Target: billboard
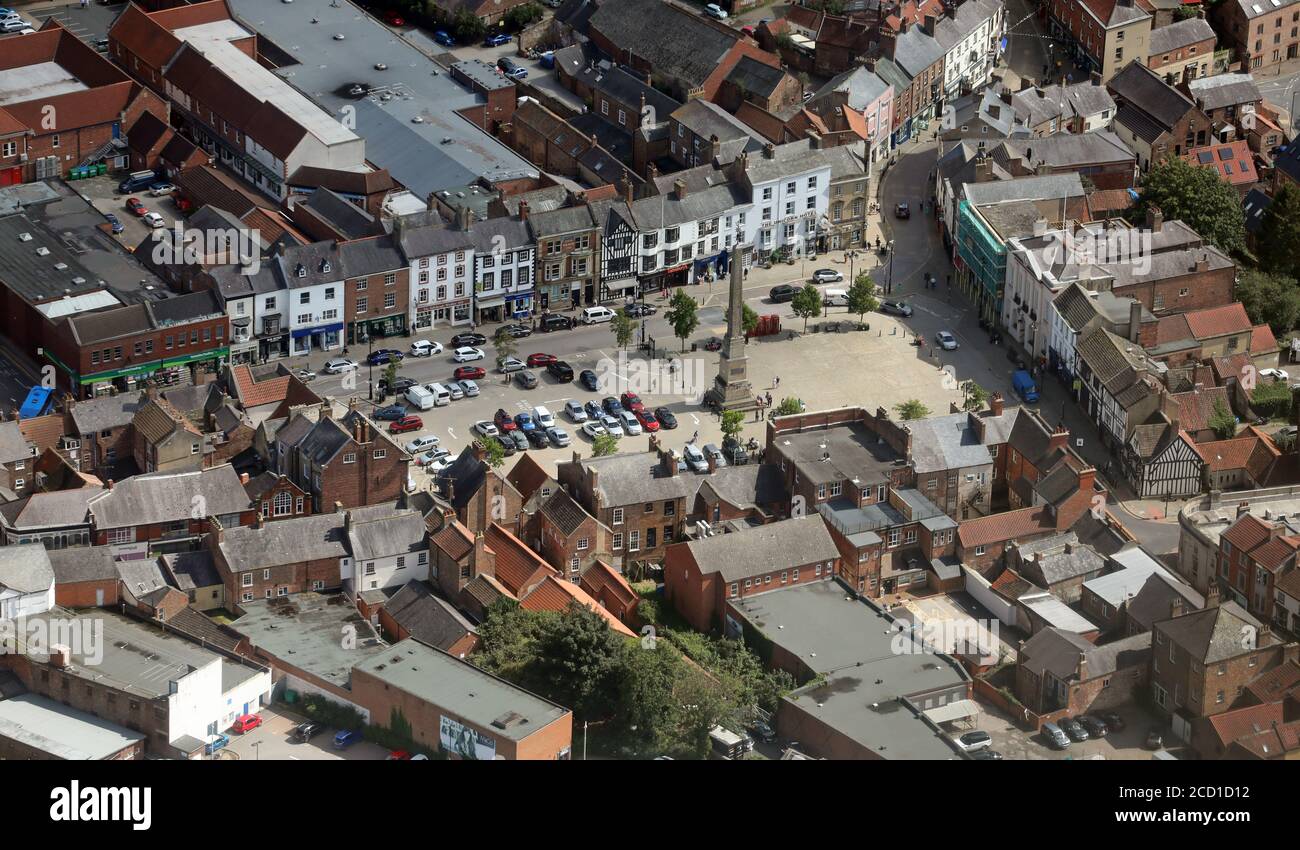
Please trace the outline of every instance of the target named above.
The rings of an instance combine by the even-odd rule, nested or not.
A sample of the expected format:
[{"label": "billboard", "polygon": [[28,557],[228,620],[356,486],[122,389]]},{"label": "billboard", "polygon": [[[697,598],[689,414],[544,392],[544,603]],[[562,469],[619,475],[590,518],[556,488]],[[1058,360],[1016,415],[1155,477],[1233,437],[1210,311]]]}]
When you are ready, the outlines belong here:
[{"label": "billboard", "polygon": [[492,738],[462,725],[458,721],[446,716],[440,716],[440,742],[443,749],[464,759],[483,760],[495,760],[495,743]]}]

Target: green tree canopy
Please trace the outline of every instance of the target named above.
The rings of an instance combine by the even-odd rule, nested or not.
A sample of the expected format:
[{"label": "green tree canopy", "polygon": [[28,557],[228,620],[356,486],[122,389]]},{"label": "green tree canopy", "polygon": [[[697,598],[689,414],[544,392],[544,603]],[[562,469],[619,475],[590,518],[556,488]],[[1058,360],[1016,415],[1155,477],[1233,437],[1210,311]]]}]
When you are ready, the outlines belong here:
[{"label": "green tree canopy", "polygon": [[1260,270],[1288,277],[1294,280],[1300,279],[1300,191],[1289,182],[1283,182],[1261,219],[1257,242],[1257,251]]},{"label": "green tree canopy", "polygon": [[498,469],[504,464],[505,456],[504,446],[497,439],[490,437],[485,437],[480,442],[484,449],[485,455],[484,459],[489,466],[494,469]]},{"label": "green tree canopy", "polygon": [[775,412],[777,416],[793,415],[802,412],[804,407],[803,403],[800,398],[792,397],[785,397],[775,406]]},{"label": "green tree canopy", "polygon": [[981,409],[989,398],[990,394],[987,390],[972,380],[967,382],[966,393],[964,408],[968,411],[977,411]]},{"label": "green tree canopy", "polygon": [[669,308],[665,313],[665,317],[674,330],[674,334],[682,343],[682,351],[685,351],[685,341],[699,326],[698,308],[694,298],[683,289],[677,289],[671,298]]},{"label": "green tree canopy", "polygon": [[921,419],[928,417],[931,413],[930,409],[917,399],[910,399],[894,406],[894,409],[902,420],[907,421]]},{"label": "green tree canopy", "polygon": [[507,358],[513,356],[517,353],[517,343],[515,339],[508,331],[507,326],[503,325],[495,332],[493,339],[493,345],[496,347],[498,367]]},{"label": "green tree canopy", "polygon": [[632,340],[639,323],[628,315],[623,307],[616,311],[615,317],[610,322],[611,329],[615,336],[619,347],[625,350]]},{"label": "green tree canopy", "polygon": [[1258,324],[1267,324],[1279,338],[1289,334],[1300,325],[1300,286],[1295,278],[1280,274],[1242,268],[1239,274],[1235,290],[1236,299],[1241,302],[1252,322]]},{"label": "green tree canopy", "polygon": [[614,454],[618,448],[618,438],[610,434],[606,433],[598,436],[593,439],[592,449],[594,457],[604,456]]},{"label": "green tree canopy", "polygon": [[846,293],[847,299],[847,308],[849,313],[858,315],[860,323],[866,313],[878,310],[880,302],[877,296],[876,286],[869,272],[861,272],[856,277]]},{"label": "green tree canopy", "polygon": [[1235,435],[1237,426],[1236,418],[1226,406],[1222,400],[1216,400],[1210,417],[1207,424],[1220,439],[1230,439]]},{"label": "green tree canopy", "polygon": [[722,413],[721,422],[721,430],[724,437],[724,445],[732,443],[736,440],[743,429],[744,415],[743,411],[733,410],[729,410]]},{"label": "green tree canopy", "polygon": [[759,314],[751,307],[747,303],[742,306],[742,328],[745,334],[750,334],[756,329],[760,320]]},{"label": "green tree canopy", "polygon": [[1226,253],[1239,254],[1245,250],[1245,231],[1240,196],[1231,186],[1221,180],[1216,169],[1193,166],[1179,157],[1170,157],[1150,170],[1143,183],[1143,192],[1136,212],[1141,217],[1153,206],[1160,210],[1166,220],[1181,220],[1205,239]]},{"label": "green tree canopy", "polygon": [[804,319],[804,332],[806,332],[808,320],[821,315],[823,298],[821,293],[814,284],[807,284],[795,295],[791,302],[792,312],[796,316]]}]

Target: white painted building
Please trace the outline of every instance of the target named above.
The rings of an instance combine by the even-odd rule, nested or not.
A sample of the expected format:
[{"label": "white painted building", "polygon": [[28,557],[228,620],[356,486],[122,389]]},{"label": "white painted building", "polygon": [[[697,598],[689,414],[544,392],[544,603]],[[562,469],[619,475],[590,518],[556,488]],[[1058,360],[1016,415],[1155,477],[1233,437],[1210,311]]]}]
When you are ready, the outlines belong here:
[{"label": "white painted building", "polygon": [[32,616],[50,610],[54,605],[54,593],[55,575],[44,545],[36,543],[0,547],[0,621]]},{"label": "white painted building", "polygon": [[344,516],[344,532],[348,542],[349,556],[341,559],[341,574],[345,593],[354,597],[365,592],[401,587],[411,581],[424,581],[430,578],[430,558],[424,521],[421,515],[414,511],[392,512],[391,505],[349,510]]},{"label": "white painted building", "polygon": [[996,0],[968,0],[958,6],[950,7],[950,12],[936,22],[933,29],[934,38],[944,49],[944,80],[943,84],[945,99],[953,99],[965,91],[977,90],[990,82],[994,59],[1000,51],[1000,44],[1005,28],[1005,8]]},{"label": "white painted building", "polygon": [[328,351],[340,348],[343,344],[345,324],[345,275],[337,245],[333,242],[320,242],[307,245],[290,247],[267,261],[275,264],[286,291],[281,299],[277,296],[276,306],[283,304],[284,311],[279,314],[287,320],[291,356],[302,356],[317,351]]},{"label": "white painted building", "polygon": [[779,145],[767,144],[760,153],[737,160],[737,176],[749,185],[752,210],[746,212],[742,243],[753,245],[757,254],[782,249],[797,251],[806,246],[815,247],[819,233],[824,233],[829,204],[832,164],[828,149],[819,149],[810,139]]},{"label": "white painted building", "polygon": [[473,320],[475,257],[474,241],[468,220],[464,218],[454,226],[444,221],[437,211],[433,210],[395,219],[395,234],[409,264],[410,296],[410,327],[416,330],[437,326],[470,324]]},{"label": "white painted building", "polygon": [[525,218],[515,217],[494,218],[472,223],[470,231],[474,246],[473,259],[474,322],[503,321],[531,316],[533,306],[533,276],[536,260],[536,246]]}]

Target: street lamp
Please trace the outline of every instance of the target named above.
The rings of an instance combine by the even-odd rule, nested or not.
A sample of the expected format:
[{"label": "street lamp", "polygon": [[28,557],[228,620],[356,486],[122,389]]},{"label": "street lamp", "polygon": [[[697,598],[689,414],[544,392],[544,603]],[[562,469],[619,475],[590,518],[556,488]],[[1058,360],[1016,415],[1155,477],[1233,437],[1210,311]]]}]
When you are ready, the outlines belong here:
[{"label": "street lamp", "polygon": [[887,279],[886,294],[892,294],[892,269],[895,251],[894,240],[890,240],[886,246],[889,259],[887,274]]}]

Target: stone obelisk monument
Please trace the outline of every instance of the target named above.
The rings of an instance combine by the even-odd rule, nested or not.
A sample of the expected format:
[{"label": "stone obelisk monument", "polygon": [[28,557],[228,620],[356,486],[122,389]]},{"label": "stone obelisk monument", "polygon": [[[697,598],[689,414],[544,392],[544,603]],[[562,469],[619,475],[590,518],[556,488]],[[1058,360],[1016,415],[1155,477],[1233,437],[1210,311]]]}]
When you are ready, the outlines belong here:
[{"label": "stone obelisk monument", "polygon": [[719,371],[708,397],[723,410],[751,410],[757,407],[751,385],[747,378],[747,356],[745,352],[745,334],[743,324],[744,290],[744,277],[743,258],[748,250],[747,246],[736,245],[732,253],[726,335],[722,344],[719,361]]}]

